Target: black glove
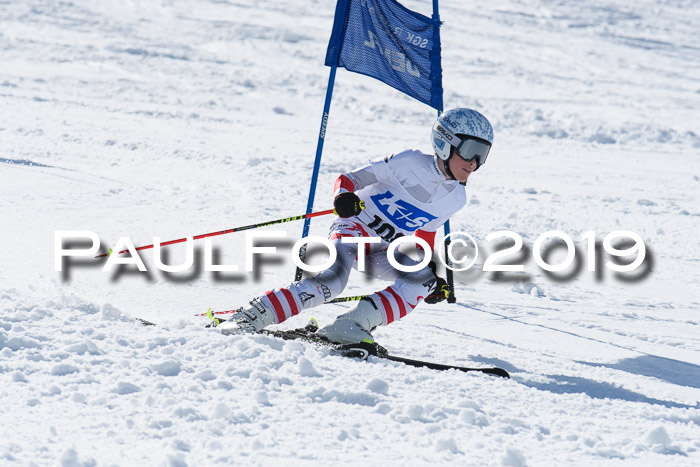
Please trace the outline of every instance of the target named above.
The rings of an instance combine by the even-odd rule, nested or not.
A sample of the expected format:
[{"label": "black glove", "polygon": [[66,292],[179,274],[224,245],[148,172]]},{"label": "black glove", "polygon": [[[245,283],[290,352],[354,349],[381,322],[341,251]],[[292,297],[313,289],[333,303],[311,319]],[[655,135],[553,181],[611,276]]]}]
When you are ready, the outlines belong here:
[{"label": "black glove", "polygon": [[358,215],[364,208],[364,203],[354,192],[342,192],[335,196],[334,201],[334,213],[343,218],[349,218]]},{"label": "black glove", "polygon": [[443,301],[448,297],[449,293],[449,288],[446,280],[438,276],[436,272],[436,265],[434,261],[429,262],[429,267],[435,276],[436,280],[435,288],[432,293],[425,298],[424,301],[429,304],[434,304]]}]

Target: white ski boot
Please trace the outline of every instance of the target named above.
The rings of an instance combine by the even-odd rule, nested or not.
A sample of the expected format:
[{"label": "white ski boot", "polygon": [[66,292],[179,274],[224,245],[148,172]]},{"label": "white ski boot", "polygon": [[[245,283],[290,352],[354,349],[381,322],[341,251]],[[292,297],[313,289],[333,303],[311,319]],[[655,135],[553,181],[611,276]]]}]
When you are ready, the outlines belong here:
[{"label": "white ski boot", "polygon": [[251,301],[248,307],[242,307],[228,320],[221,323],[216,327],[225,335],[242,334],[252,334],[275,322],[274,321],[275,313],[273,309],[269,307],[260,299],[256,298]]},{"label": "white ski boot", "polygon": [[350,344],[362,342],[374,343],[371,331],[383,323],[383,315],[370,298],[365,297],[352,309],[348,312],[337,317],[333,323],[318,330],[316,334],[327,338],[329,341],[341,344]]}]

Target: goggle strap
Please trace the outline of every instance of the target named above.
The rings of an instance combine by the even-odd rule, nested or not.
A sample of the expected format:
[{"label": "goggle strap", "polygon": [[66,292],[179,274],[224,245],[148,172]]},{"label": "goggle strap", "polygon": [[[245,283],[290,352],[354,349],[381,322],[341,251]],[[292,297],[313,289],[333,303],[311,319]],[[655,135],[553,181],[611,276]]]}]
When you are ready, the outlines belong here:
[{"label": "goggle strap", "polygon": [[460,144],[461,140],[459,137],[444,126],[438,121],[436,121],[433,128],[447,140],[450,145],[456,148]]}]

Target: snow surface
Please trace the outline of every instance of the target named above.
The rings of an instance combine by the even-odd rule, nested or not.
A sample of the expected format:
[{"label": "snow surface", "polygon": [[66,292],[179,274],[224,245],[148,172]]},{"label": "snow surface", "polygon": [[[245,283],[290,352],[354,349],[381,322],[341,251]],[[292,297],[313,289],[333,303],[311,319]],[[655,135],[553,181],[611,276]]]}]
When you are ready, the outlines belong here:
[{"label": "snow surface", "polygon": [[[304,213],[328,73],[322,65],[335,7],[332,1],[27,0],[2,2],[0,13],[0,239],[0,465],[350,465],[449,465],[697,465],[700,461],[700,245],[700,46],[700,4],[693,1],[441,1],[445,105],[474,107],[492,119],[497,139],[487,165],[469,180],[469,205],[454,218],[452,228],[472,233],[487,252],[486,234],[505,229],[519,233],[530,247],[539,235],[554,228],[570,234],[585,257],[581,233],[595,231],[598,239],[620,228],[639,233],[651,251],[641,273],[620,277],[601,266],[596,274],[583,267],[562,281],[543,273],[528,255],[525,274],[500,278],[476,271],[457,274],[457,304],[424,305],[400,322],[376,331],[376,340],[398,355],[460,365],[498,365],[510,371],[512,379],[412,368],[382,360],[359,362],[328,355],[327,351],[263,336],[231,338],[205,328],[195,312],[232,309],[268,289],[290,283],[294,269],[285,243],[279,261],[266,260],[255,273],[206,273],[201,266],[176,275],[156,271],[150,252],[143,255],[148,274],[129,266],[108,274],[92,259],[75,260],[65,273],[54,272],[54,231],[87,230],[99,233],[104,251],[126,235],[139,245],[291,216]],[[373,79],[338,70],[315,207],[327,210],[336,174],[406,147],[427,150],[434,111]],[[219,262],[244,267],[244,235],[218,236]],[[328,305],[280,325],[294,328],[313,315],[324,325],[349,305]],[[386,287],[354,275],[345,293],[355,295]],[[405,6],[430,15],[431,1],[406,0]],[[314,220],[311,234],[324,235],[330,218]],[[184,247],[172,246],[168,262],[184,260]],[[300,222],[278,227],[298,239]],[[160,323],[156,328],[134,325],[134,316]]]}]

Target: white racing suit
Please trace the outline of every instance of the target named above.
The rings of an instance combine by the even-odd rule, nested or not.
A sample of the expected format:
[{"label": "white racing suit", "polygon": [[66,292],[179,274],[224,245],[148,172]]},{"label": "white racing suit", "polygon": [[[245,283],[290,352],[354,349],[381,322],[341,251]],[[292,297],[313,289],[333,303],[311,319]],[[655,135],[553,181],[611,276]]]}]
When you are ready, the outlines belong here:
[{"label": "white racing suit", "polygon": [[[338,255],[334,264],[314,277],[295,282],[285,288],[275,289],[266,293],[260,298],[267,308],[274,310],[274,323],[280,323],[306,309],[317,306],[339,295],[345,287],[352,267],[357,268],[358,244],[341,242],[342,237],[379,237],[382,242],[363,246],[366,256],[365,273],[373,277],[394,283],[390,286],[369,296],[378,311],[372,321],[372,327],[389,324],[407,315],[434,289],[436,282],[434,273],[427,267],[415,272],[401,272],[389,264],[386,251],[391,241],[401,236],[415,235],[424,239],[433,248],[436,230],[466,203],[465,187],[455,180],[447,180],[439,168],[437,158],[414,150],[410,150],[373,162],[358,170],[341,175],[336,182],[335,194],[345,191],[354,191],[365,204],[365,208],[358,216],[350,218],[337,218],[330,229],[329,238],[336,248]],[[394,257],[402,265],[413,265],[419,263],[396,249]]]}]

